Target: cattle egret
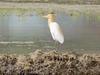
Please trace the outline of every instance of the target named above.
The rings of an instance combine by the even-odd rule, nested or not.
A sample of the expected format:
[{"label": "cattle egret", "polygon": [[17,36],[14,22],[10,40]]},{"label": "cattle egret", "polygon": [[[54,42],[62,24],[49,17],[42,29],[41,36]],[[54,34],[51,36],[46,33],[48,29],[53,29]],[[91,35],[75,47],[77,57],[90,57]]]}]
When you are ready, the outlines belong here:
[{"label": "cattle egret", "polygon": [[53,40],[54,40],[60,43],[61,44],[65,43],[64,42],[64,37],[60,27],[58,23],[56,22],[55,21],[55,15],[52,13],[48,14],[47,16],[43,16],[48,19],[48,23],[49,29],[51,33]]}]

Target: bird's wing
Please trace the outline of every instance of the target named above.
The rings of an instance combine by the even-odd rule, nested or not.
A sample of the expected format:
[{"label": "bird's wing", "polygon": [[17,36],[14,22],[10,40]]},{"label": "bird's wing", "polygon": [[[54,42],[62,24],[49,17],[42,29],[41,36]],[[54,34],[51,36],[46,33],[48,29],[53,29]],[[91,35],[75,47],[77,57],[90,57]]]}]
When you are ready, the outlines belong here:
[{"label": "bird's wing", "polygon": [[55,33],[54,35],[55,30],[53,29],[56,29],[52,26],[50,26],[50,30],[53,40],[55,40],[56,42]]},{"label": "bird's wing", "polygon": [[55,40],[61,43],[61,45],[64,41],[64,37],[59,25],[55,22],[52,22],[50,25],[50,31],[53,38]]}]

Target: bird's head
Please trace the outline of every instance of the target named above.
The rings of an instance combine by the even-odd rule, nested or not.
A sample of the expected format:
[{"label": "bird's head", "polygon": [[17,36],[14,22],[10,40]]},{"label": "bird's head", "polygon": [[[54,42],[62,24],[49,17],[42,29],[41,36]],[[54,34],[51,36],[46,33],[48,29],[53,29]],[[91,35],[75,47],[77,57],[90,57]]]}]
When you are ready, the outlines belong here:
[{"label": "bird's head", "polygon": [[42,17],[49,19],[54,19],[54,13],[50,13],[47,15]]}]

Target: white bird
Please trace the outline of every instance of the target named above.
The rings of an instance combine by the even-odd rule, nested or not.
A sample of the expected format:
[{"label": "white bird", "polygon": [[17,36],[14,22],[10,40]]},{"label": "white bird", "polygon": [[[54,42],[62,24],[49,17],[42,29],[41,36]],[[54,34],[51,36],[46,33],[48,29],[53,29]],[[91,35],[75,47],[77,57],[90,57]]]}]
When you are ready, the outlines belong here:
[{"label": "white bird", "polygon": [[54,40],[60,43],[61,44],[65,43],[64,42],[64,37],[63,32],[62,32],[60,27],[58,23],[56,22],[55,21],[55,15],[52,13],[48,14],[47,16],[43,16],[48,19],[48,25],[53,39]]}]

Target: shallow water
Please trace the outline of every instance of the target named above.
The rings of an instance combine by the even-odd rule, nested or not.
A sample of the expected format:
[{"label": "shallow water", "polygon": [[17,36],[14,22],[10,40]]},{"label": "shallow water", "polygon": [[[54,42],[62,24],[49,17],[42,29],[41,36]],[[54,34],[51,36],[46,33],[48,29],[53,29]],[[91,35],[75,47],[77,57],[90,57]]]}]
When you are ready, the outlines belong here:
[{"label": "shallow water", "polygon": [[[53,41],[50,33],[48,27],[47,23],[47,19],[42,18],[44,17],[39,16],[34,13],[30,15],[18,15],[14,12],[8,15],[0,15],[0,52],[3,53],[25,53],[34,51],[36,49],[54,49],[58,48],[54,41]],[[55,21],[58,22],[61,27],[61,28],[64,33],[65,41],[63,45],[59,47],[59,50],[69,50],[81,52],[96,52],[96,53],[100,52],[100,19],[97,19],[96,15],[86,15],[82,14],[78,16],[72,15],[68,15],[60,13],[58,13],[57,12]]]}]

